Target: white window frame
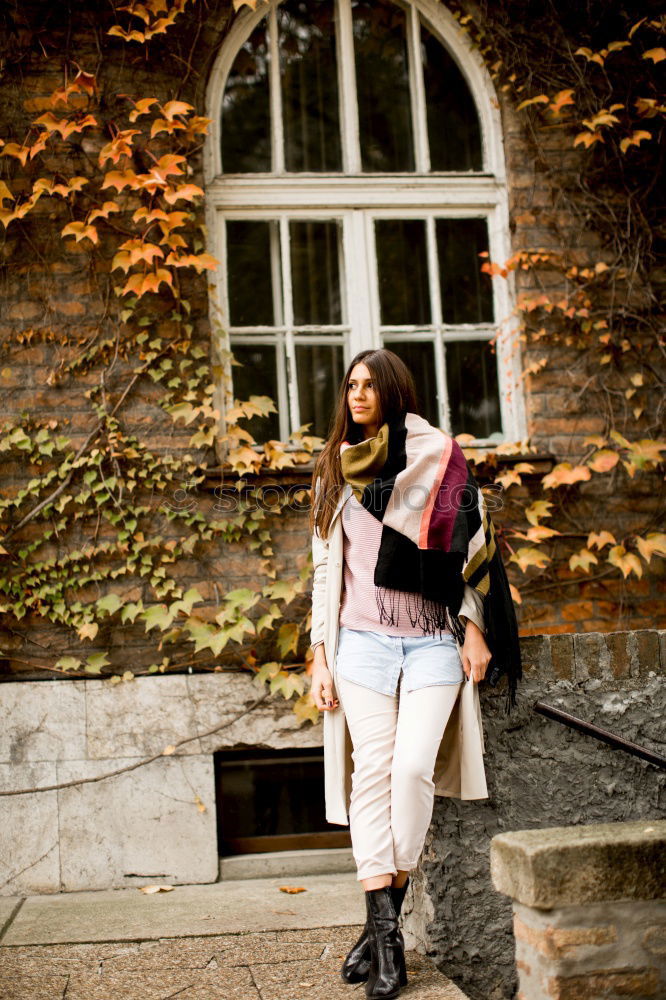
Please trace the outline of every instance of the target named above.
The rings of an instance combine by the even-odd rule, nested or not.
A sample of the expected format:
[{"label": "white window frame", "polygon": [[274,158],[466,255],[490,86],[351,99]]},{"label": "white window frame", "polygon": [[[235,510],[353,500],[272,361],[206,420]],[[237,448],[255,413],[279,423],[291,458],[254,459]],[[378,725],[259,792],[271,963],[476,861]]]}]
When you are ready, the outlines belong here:
[{"label": "white window frame", "polygon": [[[245,6],[235,17],[213,67],[207,91],[207,115],[212,121],[204,150],[207,226],[211,252],[223,262],[213,277],[215,319],[222,332],[212,340],[213,364],[230,380],[230,366],[221,360],[219,349],[229,350],[229,307],[226,298],[224,220],[230,218],[267,221],[274,218],[342,219],[345,268],[340,274],[347,311],[345,327],[350,326],[345,354],[345,365],[360,349],[381,346],[373,225],[374,218],[426,218],[431,246],[435,217],[487,219],[490,259],[504,261],[510,254],[508,198],[499,105],[491,79],[480,56],[449,11],[439,0],[409,0],[407,21],[410,58],[410,87],[415,145],[415,173],[362,173],[361,167],[350,0],[337,0],[339,86],[343,173],[286,173],[284,165],[275,13],[280,0],[270,0],[253,11]],[[223,174],[221,161],[220,122],[225,85],[238,51],[267,13],[269,20],[271,94],[273,171],[269,173]],[[483,171],[474,173],[429,171],[423,74],[413,72],[419,54],[419,13],[428,28],[455,60],[475,101],[481,132]],[[527,430],[517,321],[514,314],[515,290],[512,278],[492,277],[495,322],[484,330],[484,324],[446,325],[442,321],[433,259],[429,261],[431,290],[438,391],[442,426],[450,427],[445,409],[443,344],[467,331],[474,340],[490,339],[501,329],[496,346],[503,442],[526,438]],[[288,392],[282,363],[278,365],[278,376],[281,437],[288,436],[287,415],[293,426],[298,426],[298,406]],[[230,398],[221,382],[214,401],[222,416]],[[471,444],[490,448],[502,444],[497,439],[477,438]],[[283,240],[288,223],[283,221],[281,227]],[[233,339],[239,341],[246,336],[240,332]]]}]

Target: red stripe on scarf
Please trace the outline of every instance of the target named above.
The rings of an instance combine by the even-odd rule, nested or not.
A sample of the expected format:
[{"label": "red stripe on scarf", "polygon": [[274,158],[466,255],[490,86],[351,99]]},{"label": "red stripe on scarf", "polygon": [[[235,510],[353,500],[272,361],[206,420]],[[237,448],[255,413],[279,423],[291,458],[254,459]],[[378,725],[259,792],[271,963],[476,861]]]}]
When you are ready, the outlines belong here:
[{"label": "red stripe on scarf", "polygon": [[426,545],[419,544],[419,548],[440,549],[446,552],[450,551],[452,538],[461,504],[467,495],[465,488],[468,477],[467,463],[461,448],[455,440],[450,439],[440,461],[437,478],[429,499],[427,508],[428,522],[425,533],[421,537],[425,539]]}]

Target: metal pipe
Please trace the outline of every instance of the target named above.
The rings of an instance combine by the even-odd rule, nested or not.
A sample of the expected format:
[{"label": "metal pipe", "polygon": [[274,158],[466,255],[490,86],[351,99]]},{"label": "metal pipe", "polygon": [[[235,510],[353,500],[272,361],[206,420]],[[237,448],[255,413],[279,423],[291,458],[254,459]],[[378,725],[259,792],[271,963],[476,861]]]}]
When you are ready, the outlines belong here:
[{"label": "metal pipe", "polygon": [[533,706],[533,711],[607,744],[644,760],[666,771],[666,757],[654,751],[627,740],[620,736],[576,717],[568,713],[537,700]]}]

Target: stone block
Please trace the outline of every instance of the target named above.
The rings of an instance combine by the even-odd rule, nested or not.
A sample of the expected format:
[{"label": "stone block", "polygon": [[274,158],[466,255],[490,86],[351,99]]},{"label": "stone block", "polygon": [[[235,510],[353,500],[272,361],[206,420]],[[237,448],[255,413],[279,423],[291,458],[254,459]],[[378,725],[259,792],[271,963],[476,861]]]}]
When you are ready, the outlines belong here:
[{"label": "stone block", "polygon": [[604,640],[608,651],[609,661],[609,669],[613,677],[617,679],[622,679],[632,676],[633,668],[631,653],[628,647],[628,639],[632,633],[621,631],[604,634]]},{"label": "stone block", "polygon": [[[226,747],[251,745],[276,748],[323,746],[323,724],[300,723],[293,711],[293,700],[286,701],[281,695],[269,696],[267,700],[217,734],[201,739],[202,751],[210,753]],[[261,696],[265,688],[259,688],[248,673],[237,671],[206,675],[189,675],[185,678],[189,697],[195,708],[198,732],[206,732],[231,719]]]},{"label": "stone block", "polygon": [[9,763],[79,759],[85,757],[85,732],[86,716],[84,682],[59,680],[53,681],[7,683],[0,685],[0,761]]},{"label": "stone block", "polygon": [[[60,889],[58,840],[59,836],[56,791],[2,797],[0,807],[2,818],[2,835],[0,843],[0,894],[6,896],[56,892]],[[56,764],[51,762],[0,764],[0,790],[35,788],[56,783]]]},{"label": "stone block", "polygon": [[[87,727],[87,754],[80,755],[91,760],[115,758],[144,757],[162,752],[165,748],[191,736],[196,736],[198,730],[197,707],[189,696],[186,675],[163,676],[138,677],[132,682],[113,685],[106,681],[87,681],[86,688]],[[178,754],[201,754],[201,745],[197,739],[178,749]]]},{"label": "stone block", "polygon": [[600,678],[609,675],[609,663],[610,655],[602,633],[595,632],[575,633],[573,637],[574,659],[575,661],[574,674],[576,681],[592,678]]},{"label": "stone block", "polygon": [[551,661],[554,677],[558,680],[574,680],[574,657],[573,634],[569,634],[553,635],[550,636],[550,647]]},{"label": "stone block", "polygon": [[491,874],[495,888],[521,904],[541,909],[592,902],[634,899],[649,900],[666,898],[666,820],[644,820],[631,822],[526,830],[496,835],[491,842]]},{"label": "stone block", "polygon": [[522,665],[525,672],[535,672],[540,677],[551,676],[552,672],[550,649],[550,636],[546,635],[521,636],[520,643]]},{"label": "stone block", "polygon": [[[175,884],[213,882],[218,871],[215,795],[212,758],[199,756],[171,756],[107,779],[59,791],[61,882],[64,891],[121,887],[142,884],[155,879]],[[94,777],[137,762],[114,758],[92,762],[65,762],[58,765],[58,782]]]},{"label": "stone block", "polygon": [[659,638],[659,632],[655,629],[639,629],[629,633],[635,652],[635,659],[637,666],[637,674],[644,677],[651,672],[661,673]]}]

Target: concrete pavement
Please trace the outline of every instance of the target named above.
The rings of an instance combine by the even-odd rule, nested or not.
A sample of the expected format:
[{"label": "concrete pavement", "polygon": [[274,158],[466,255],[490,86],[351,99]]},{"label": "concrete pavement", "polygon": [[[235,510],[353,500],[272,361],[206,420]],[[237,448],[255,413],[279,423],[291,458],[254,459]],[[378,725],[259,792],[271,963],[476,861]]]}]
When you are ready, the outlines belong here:
[{"label": "concrete pavement", "polygon": [[[340,980],[340,963],[360,932],[365,918],[362,889],[349,873],[229,881],[197,886],[178,886],[170,892],[146,895],[135,889],[75,893],[0,900],[0,1000],[185,1000],[365,1000],[364,985],[350,986]],[[464,994],[438,971],[425,956],[407,952],[409,984],[400,994],[407,1000],[465,1000]],[[303,892],[289,894],[279,890],[284,885],[303,887]]]}]

